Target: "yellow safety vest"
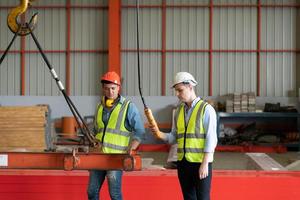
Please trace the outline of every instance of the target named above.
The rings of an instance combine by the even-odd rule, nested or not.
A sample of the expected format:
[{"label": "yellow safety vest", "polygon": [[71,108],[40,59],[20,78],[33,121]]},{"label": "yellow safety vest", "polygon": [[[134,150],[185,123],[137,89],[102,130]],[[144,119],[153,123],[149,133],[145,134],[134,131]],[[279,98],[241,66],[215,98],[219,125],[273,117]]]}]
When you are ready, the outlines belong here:
[{"label": "yellow safety vest", "polygon": [[102,144],[102,152],[105,153],[124,153],[127,151],[130,140],[131,133],[127,130],[125,126],[125,122],[128,106],[130,102],[130,101],[125,99],[123,103],[119,103],[115,106],[111,112],[108,122],[106,126],[105,125],[102,120],[103,111],[103,107],[104,108],[102,104],[99,105],[96,117],[96,121],[98,128],[97,132],[96,137]]},{"label": "yellow safety vest", "polygon": [[177,148],[178,161],[182,160],[184,156],[188,162],[201,163],[203,159],[204,153],[205,137],[206,139],[205,130],[203,124],[203,117],[205,108],[207,103],[200,99],[196,104],[192,112],[189,121],[186,127],[185,121],[185,117],[184,104],[181,104],[178,109],[175,120],[176,120],[177,138],[178,150]]}]

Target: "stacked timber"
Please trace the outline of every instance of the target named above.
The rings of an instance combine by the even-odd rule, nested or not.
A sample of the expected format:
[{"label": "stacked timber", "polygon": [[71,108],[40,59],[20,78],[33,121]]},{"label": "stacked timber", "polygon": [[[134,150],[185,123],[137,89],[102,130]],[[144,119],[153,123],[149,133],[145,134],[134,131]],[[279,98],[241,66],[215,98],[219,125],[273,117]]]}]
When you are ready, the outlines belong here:
[{"label": "stacked timber", "polygon": [[246,93],[242,93],[241,96],[241,112],[248,112],[248,95]]},{"label": "stacked timber", "polygon": [[256,110],[256,97],[254,92],[250,92],[246,93],[241,93],[243,94],[238,93],[228,94],[225,96],[226,100],[226,112],[230,113],[235,112],[255,112]]},{"label": "stacked timber", "polygon": [[233,112],[233,94],[228,94],[226,98],[226,112],[231,113]]},{"label": "stacked timber", "polygon": [[20,150],[31,151],[42,151],[46,149],[45,133],[46,133],[47,122],[48,106],[44,105],[40,105],[36,106],[10,106],[0,107],[0,151],[16,151]]},{"label": "stacked timber", "polygon": [[241,112],[241,95],[238,93],[234,93],[233,102],[233,108],[234,112]]},{"label": "stacked timber", "polygon": [[251,112],[255,112],[256,110],[256,97],[254,92],[249,92],[248,95],[248,111]]}]

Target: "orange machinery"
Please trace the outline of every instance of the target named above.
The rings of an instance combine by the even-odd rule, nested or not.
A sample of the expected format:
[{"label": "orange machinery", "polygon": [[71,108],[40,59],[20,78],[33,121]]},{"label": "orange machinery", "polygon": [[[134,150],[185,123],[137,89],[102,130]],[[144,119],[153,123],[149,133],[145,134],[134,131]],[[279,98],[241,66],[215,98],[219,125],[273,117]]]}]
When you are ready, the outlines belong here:
[{"label": "orange machinery", "polygon": [[0,152],[0,169],[41,169],[64,170],[68,170],[66,171],[75,170],[104,169],[111,170],[118,169],[128,171],[137,170],[141,170],[141,158],[139,154],[134,155],[122,154],[106,154],[90,152],[88,153],[81,153],[83,152],[75,153],[75,151],[72,153],[46,152]]}]

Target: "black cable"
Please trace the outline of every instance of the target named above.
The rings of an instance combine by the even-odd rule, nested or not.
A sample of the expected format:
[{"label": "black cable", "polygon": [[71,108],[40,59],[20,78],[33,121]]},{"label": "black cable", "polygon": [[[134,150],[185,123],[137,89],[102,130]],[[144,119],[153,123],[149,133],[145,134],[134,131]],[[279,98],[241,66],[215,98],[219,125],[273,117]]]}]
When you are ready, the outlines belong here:
[{"label": "black cable", "polygon": [[[83,134],[88,139],[91,146],[95,146],[97,145],[95,141],[95,139],[91,133],[84,120],[75,106],[68,95],[66,93],[63,85],[59,79],[56,73],[43,51],[38,41],[29,25],[30,24],[37,13],[31,18],[31,19],[29,24],[27,23],[25,24],[29,31],[35,43],[45,62],[57,84],[59,89],[62,93],[74,117],[76,121],[78,126]],[[20,25],[17,32],[15,32],[14,36],[3,54],[0,59],[0,67],[2,63],[10,48],[15,40],[21,29]],[[79,118],[82,123],[83,127],[80,125]]]},{"label": "black cable", "polygon": [[[45,54],[42,49],[37,39],[32,31],[30,31],[30,33],[38,49],[41,54],[43,59],[45,62],[57,84],[59,89],[62,93],[73,115],[81,131],[88,140],[89,140],[90,144],[90,145],[95,146],[96,144],[94,139],[84,120],[75,106],[69,97],[66,93],[63,85],[59,79],[55,71],[51,65]],[[83,125],[83,127],[80,125],[79,118]],[[27,26],[30,30],[30,28],[27,23]]]},{"label": "black cable", "polygon": [[17,36],[19,31],[17,31],[14,35],[14,36],[6,49],[4,53],[1,57],[0,62],[0,67],[4,59],[10,48],[15,40]]},{"label": "black cable", "polygon": [[[62,92],[69,107],[79,127],[82,133],[86,136],[89,141],[91,145],[95,145],[94,143],[95,139],[92,135],[84,120],[75,106],[68,95],[66,94],[65,90],[64,90],[60,92]],[[83,127],[80,126],[80,123],[78,119],[79,118],[83,125]]]},{"label": "black cable", "polygon": [[147,106],[144,99],[141,88],[140,77],[140,56],[139,39],[139,0],[136,0],[136,27],[137,31],[136,29],[137,49],[137,59],[138,75],[138,80],[139,92],[145,109],[146,107],[147,109]]}]

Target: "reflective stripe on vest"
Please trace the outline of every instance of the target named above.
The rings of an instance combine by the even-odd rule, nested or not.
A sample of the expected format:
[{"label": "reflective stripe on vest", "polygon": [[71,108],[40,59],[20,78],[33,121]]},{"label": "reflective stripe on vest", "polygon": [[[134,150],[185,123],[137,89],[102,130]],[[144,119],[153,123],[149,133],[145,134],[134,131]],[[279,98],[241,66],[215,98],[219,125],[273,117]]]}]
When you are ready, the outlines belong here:
[{"label": "reflective stripe on vest", "polygon": [[205,108],[207,103],[200,99],[196,104],[192,112],[186,128],[185,118],[184,103],[179,107],[176,113],[176,117],[177,139],[178,147],[177,152],[179,161],[185,157],[187,161],[192,162],[202,162],[204,156],[203,151],[205,143],[205,139],[206,137],[204,128],[203,123],[203,117]]},{"label": "reflective stripe on vest", "polygon": [[97,113],[97,119],[96,117],[98,127],[98,131],[97,132],[96,137],[102,144],[102,151],[105,153],[125,153],[127,150],[130,140],[131,133],[127,130],[125,126],[125,122],[128,106],[130,101],[129,100],[125,100],[122,104],[118,103],[113,109],[111,113],[107,124],[106,127],[102,120],[103,110],[103,104],[99,105]]}]

